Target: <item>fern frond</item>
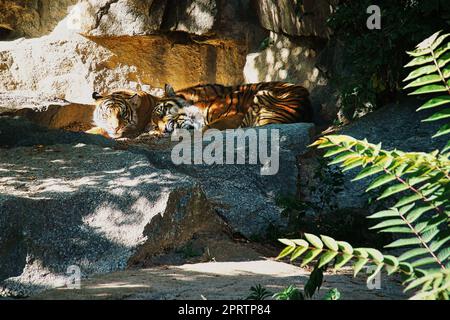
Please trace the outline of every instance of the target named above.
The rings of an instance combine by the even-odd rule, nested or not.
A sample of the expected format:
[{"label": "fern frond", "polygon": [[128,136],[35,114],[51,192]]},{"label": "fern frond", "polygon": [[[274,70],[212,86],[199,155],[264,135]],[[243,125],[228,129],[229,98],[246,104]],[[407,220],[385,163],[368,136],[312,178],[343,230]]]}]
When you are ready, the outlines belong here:
[{"label": "fern frond", "polygon": [[[416,111],[433,108],[447,104],[450,100],[450,42],[444,42],[450,35],[450,34],[445,34],[440,36],[440,32],[434,34],[417,46],[417,49],[407,53],[414,58],[404,67],[416,67],[403,81],[409,83],[403,88],[418,88],[409,95],[418,95],[432,93],[445,92],[448,94],[431,99]],[[422,121],[435,121],[448,118],[450,117],[450,113],[449,109],[445,109]],[[450,123],[440,129],[434,137],[445,135],[450,133]],[[448,145],[441,151],[444,153],[450,149]]]}]

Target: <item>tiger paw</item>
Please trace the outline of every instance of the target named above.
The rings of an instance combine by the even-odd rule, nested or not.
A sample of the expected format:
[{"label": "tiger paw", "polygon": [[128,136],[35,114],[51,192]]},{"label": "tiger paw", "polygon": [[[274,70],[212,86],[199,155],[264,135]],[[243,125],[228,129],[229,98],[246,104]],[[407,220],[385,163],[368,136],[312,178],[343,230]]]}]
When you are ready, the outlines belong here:
[{"label": "tiger paw", "polygon": [[95,127],[89,130],[85,131],[85,133],[91,134],[105,136],[103,137],[109,138],[111,138],[110,137],[106,131],[102,128],[98,127]]}]

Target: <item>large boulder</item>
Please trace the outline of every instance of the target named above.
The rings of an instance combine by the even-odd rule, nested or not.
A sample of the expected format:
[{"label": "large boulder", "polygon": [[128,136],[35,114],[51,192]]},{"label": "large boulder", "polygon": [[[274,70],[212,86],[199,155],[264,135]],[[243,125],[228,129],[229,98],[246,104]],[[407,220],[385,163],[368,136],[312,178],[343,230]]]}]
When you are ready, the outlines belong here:
[{"label": "large boulder", "polygon": [[8,147],[0,152],[0,231],[0,280],[8,279],[5,284],[7,289],[27,295],[27,289],[32,290],[59,284],[68,267],[74,265],[80,267],[84,275],[123,269],[134,255],[141,254],[140,248],[147,243],[152,243],[152,250],[145,246],[146,254],[156,254],[175,248],[190,239],[195,233],[208,231],[218,233],[225,229],[224,225],[211,208],[199,185],[190,177],[154,167],[145,156],[117,149],[113,142],[101,138],[60,131],[49,131],[18,120],[3,118],[1,122],[2,139],[9,138],[0,144]]},{"label": "large boulder", "polygon": [[[380,194],[377,190],[366,193],[365,191],[371,180],[367,178],[357,181],[352,181],[359,169],[342,172],[338,166],[327,166],[328,159],[323,159],[323,152],[311,148],[310,152],[299,158],[299,189],[302,195],[302,200],[310,205],[315,210],[308,210],[309,217],[314,220],[321,219],[321,227],[320,232],[333,232],[348,238],[360,233],[360,240],[373,236],[366,230],[369,223],[365,217],[378,210],[382,210],[393,203],[374,201]],[[348,125],[333,133],[347,135],[360,139],[365,139],[374,144],[382,143],[383,148],[389,150],[398,149],[403,151],[420,152],[430,152],[443,147],[447,142],[445,137],[431,138],[445,122],[422,122],[421,120],[431,116],[434,111],[415,111],[424,102],[409,98],[401,103],[388,105]],[[351,227],[355,227],[350,234],[345,234]],[[341,227],[343,223],[348,225],[344,231]],[[359,226],[351,224],[355,221]],[[327,230],[323,229],[328,224]]]},{"label": "large boulder", "polygon": [[[65,285],[67,267],[74,265],[80,267],[83,275],[121,270],[129,266],[145,266],[154,261],[154,257],[181,248],[192,239],[216,237],[229,240],[229,234],[239,234],[249,238],[267,236],[272,229],[283,230],[287,225],[288,217],[282,215],[277,203],[277,195],[294,195],[297,191],[297,156],[304,153],[312,134],[312,124],[280,125],[254,130],[257,138],[265,129],[278,129],[280,138],[279,147],[273,150],[279,154],[279,166],[273,175],[262,175],[268,164],[232,164],[214,165],[174,164],[172,154],[177,142],[169,139],[155,139],[144,135],[137,139],[126,142],[117,142],[97,136],[42,127],[18,117],[2,116],[0,123],[0,279],[3,283],[3,294],[26,295],[52,286]],[[55,105],[40,111],[20,110],[17,114],[57,128],[58,122],[46,122],[50,118],[58,118]],[[71,105],[58,107],[70,118],[70,112],[81,112]],[[241,149],[237,144],[231,151],[235,158]],[[250,157],[246,144],[246,158]]]},{"label": "large boulder", "polygon": [[327,19],[333,11],[332,3],[337,1],[319,0],[306,0],[302,1],[280,0],[257,0],[258,5],[257,8],[260,21],[262,26],[267,29],[282,34],[286,34],[292,36],[312,36],[326,38],[331,34],[331,30],[327,26]]},{"label": "large boulder", "polygon": [[69,8],[79,0],[61,0],[57,1],[49,0],[0,0],[0,29],[9,30],[10,32],[2,34],[0,31],[0,41],[6,38],[29,37],[38,37],[50,33],[56,26],[68,13]]},{"label": "large boulder", "polygon": [[[264,38],[265,33],[258,24],[255,16],[243,14],[249,11],[250,2],[221,3],[222,8],[214,1],[189,1],[185,2],[165,1],[111,1],[89,0],[76,3],[48,35],[37,38],[0,42],[0,91],[16,91],[34,93],[39,97],[58,98],[81,103],[91,103],[91,95],[93,90],[102,92],[120,88],[136,89],[140,86],[147,90],[170,83],[177,89],[204,83],[240,84],[244,81],[242,73],[247,53]],[[230,18],[237,14],[232,28],[228,27]],[[209,23],[205,15],[214,17]],[[158,18],[163,12],[165,21]],[[242,29],[246,30],[246,36],[242,37]]]}]

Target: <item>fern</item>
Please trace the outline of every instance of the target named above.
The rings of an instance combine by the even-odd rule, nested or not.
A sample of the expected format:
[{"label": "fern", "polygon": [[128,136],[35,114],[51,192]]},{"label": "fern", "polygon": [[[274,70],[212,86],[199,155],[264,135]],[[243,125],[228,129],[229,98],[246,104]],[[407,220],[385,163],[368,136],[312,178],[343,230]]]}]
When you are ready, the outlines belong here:
[{"label": "fern", "polygon": [[[317,259],[319,268],[331,264],[337,269],[349,264],[353,266],[355,276],[367,265],[375,266],[376,270],[368,279],[369,283],[383,268],[388,274],[399,273],[405,275],[405,290],[419,290],[413,298],[422,299],[448,299],[450,292],[450,166],[449,154],[450,142],[441,151],[437,150],[431,153],[392,151],[383,150],[380,144],[376,145],[344,135],[330,135],[319,139],[312,145],[327,150],[324,156],[334,158],[329,164],[339,164],[344,171],[361,168],[354,180],[368,178],[372,179],[367,191],[380,190],[380,195],[378,199],[395,198],[396,202],[392,207],[368,217],[379,222],[370,228],[384,233],[395,233],[400,237],[385,248],[401,248],[405,251],[398,257],[383,254],[379,250],[371,248],[354,248],[347,242],[335,240],[329,237],[305,234],[305,239],[279,239],[286,247],[280,254],[278,258],[290,256],[292,261],[302,257],[302,267]],[[442,35],[438,32],[418,45],[415,51],[407,53],[415,58],[406,67],[418,66],[404,81],[411,81],[405,88],[417,88],[411,94],[420,94],[442,92],[447,93],[431,99],[417,110],[441,107],[450,101],[450,42],[444,43],[450,34]],[[436,113],[423,121],[432,121],[450,118],[450,107]],[[450,133],[450,124],[445,124],[434,137]]]},{"label": "fern", "polygon": [[[450,37],[450,33],[441,35],[441,32],[437,32],[417,46],[416,50],[407,53],[414,58],[404,67],[417,67],[402,81],[410,83],[404,87],[416,89],[409,95],[415,95],[431,93],[444,93],[431,99],[419,108],[418,111],[428,109],[440,107],[443,105],[450,103],[450,42],[443,42]],[[448,119],[450,116],[450,109],[448,108],[437,112],[423,121],[435,121],[443,119]],[[433,137],[443,136],[450,133],[450,123],[446,123]],[[450,150],[450,140],[442,151],[446,152]]]}]

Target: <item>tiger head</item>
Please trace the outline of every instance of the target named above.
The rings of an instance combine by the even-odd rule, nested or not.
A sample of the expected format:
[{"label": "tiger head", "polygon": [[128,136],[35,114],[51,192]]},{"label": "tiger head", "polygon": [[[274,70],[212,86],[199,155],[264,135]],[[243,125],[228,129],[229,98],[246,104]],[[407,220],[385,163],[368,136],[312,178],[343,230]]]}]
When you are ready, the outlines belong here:
[{"label": "tiger head", "polygon": [[93,120],[96,126],[105,130],[110,137],[115,139],[123,137],[126,133],[135,129],[137,122],[137,108],[140,102],[140,98],[138,94],[130,91],[116,91],[108,95],[103,96],[96,92],[94,92],[92,96],[96,103],[96,107],[93,116]]},{"label": "tiger head", "polygon": [[177,96],[171,86],[166,85],[166,95],[158,102],[153,110],[151,118],[151,123],[153,127],[153,130],[161,134],[170,134],[176,129],[199,129],[204,126],[204,122],[202,112],[199,108],[191,104],[180,96]]}]

